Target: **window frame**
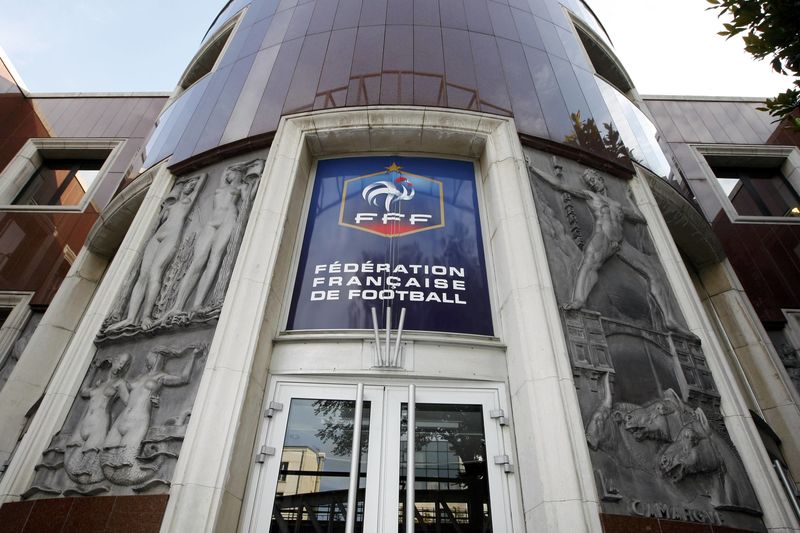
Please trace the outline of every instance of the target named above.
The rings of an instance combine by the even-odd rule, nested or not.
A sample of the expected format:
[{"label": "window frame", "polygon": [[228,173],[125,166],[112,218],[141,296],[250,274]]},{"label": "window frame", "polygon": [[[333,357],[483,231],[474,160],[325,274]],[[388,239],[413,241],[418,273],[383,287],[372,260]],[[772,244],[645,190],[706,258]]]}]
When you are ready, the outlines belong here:
[{"label": "window frame", "polygon": [[786,181],[800,198],[800,148],[792,146],[689,144],[690,148],[711,189],[716,196],[722,208],[732,223],[781,224],[800,224],[800,217],[793,217],[758,215],[740,215],[724,190],[707,158],[711,157],[729,161],[741,160],[743,166],[760,166],[752,162],[772,163],[779,167]]},{"label": "window frame", "polygon": [[[83,212],[90,203],[100,184],[107,176],[121,153],[126,140],[109,138],[88,139],[84,138],[30,138],[0,174],[0,210],[7,211],[36,212]],[[79,203],[74,205],[20,205],[12,203],[30,181],[46,159],[68,159],[73,156],[77,159],[94,157],[99,152],[107,152],[106,158],[97,175]]]},{"label": "window frame", "polygon": [[33,312],[29,304],[34,295],[34,292],[26,291],[0,291],[0,308],[9,309],[11,310],[8,316],[0,327],[0,370],[4,367],[14,345],[23,332]]}]

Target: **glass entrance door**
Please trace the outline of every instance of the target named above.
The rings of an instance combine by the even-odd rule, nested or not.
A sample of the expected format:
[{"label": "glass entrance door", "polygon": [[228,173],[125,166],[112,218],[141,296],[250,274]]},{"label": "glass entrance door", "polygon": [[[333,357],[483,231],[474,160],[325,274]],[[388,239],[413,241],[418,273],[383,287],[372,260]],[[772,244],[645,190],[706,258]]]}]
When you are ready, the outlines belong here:
[{"label": "glass entrance door", "polygon": [[[241,529],[266,533],[325,532],[357,533],[386,532],[474,533],[512,531],[509,514],[510,504],[507,475],[493,458],[505,456],[501,426],[490,414],[500,408],[499,390],[489,388],[463,389],[411,386],[337,385],[278,383],[272,413],[264,435],[263,462],[250,488],[256,494]],[[414,447],[409,455],[409,434],[413,435]]]}]

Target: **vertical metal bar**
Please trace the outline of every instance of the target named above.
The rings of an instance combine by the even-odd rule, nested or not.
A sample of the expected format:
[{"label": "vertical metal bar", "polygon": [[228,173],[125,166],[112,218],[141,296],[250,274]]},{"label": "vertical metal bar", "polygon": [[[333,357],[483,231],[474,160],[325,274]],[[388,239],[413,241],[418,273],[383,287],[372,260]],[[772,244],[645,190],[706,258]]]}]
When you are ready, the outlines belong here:
[{"label": "vertical metal bar", "polygon": [[388,364],[388,360],[391,356],[390,351],[391,331],[392,311],[391,307],[387,307],[386,313],[386,334],[384,356],[384,364]]},{"label": "vertical metal bar", "polygon": [[415,437],[416,415],[415,397],[416,388],[414,384],[409,385],[407,415],[407,459],[406,482],[406,494],[405,511],[406,533],[414,533],[415,529],[415,454]]},{"label": "vertical metal bar", "polygon": [[406,311],[405,307],[401,308],[395,345],[393,354],[392,358],[388,364],[395,367],[399,365],[399,356],[401,341],[403,330]]},{"label": "vertical metal bar", "polygon": [[378,321],[377,317],[376,308],[372,306],[371,310],[375,341],[375,347],[377,358],[377,366],[384,366],[383,356],[381,355],[381,351],[379,331]]},{"label": "vertical metal bar", "polygon": [[361,450],[361,433],[363,410],[364,384],[360,382],[357,386],[357,390],[353,430],[351,458],[350,473],[346,514],[346,533],[354,533],[357,505],[357,494],[359,483],[360,452]]}]

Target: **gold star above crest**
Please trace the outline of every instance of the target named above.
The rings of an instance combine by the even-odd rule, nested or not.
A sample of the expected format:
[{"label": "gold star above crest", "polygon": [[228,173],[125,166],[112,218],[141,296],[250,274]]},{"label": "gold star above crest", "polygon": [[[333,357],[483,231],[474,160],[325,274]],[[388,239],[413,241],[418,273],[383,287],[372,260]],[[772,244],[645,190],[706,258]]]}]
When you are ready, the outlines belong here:
[{"label": "gold star above crest", "polygon": [[398,166],[395,161],[389,167],[385,167],[388,172],[398,172],[400,171],[402,167]]}]

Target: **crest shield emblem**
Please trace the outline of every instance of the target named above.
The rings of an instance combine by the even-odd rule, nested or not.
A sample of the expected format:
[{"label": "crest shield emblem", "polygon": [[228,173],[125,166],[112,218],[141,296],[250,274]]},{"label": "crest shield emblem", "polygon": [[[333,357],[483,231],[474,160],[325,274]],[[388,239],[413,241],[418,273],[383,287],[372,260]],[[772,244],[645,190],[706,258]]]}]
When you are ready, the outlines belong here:
[{"label": "crest shield emblem", "polygon": [[382,171],[352,178],[344,182],[339,220],[339,225],[386,237],[399,237],[444,227],[445,223],[444,210],[444,189],[442,181],[419,175],[405,172],[395,162]]}]

